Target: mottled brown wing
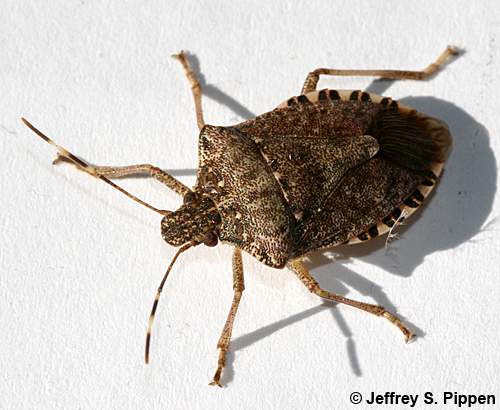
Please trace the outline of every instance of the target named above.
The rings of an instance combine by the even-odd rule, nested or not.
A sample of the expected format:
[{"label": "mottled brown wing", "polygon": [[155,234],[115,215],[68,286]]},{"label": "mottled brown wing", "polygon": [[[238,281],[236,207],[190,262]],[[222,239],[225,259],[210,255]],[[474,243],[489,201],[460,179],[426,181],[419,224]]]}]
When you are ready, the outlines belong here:
[{"label": "mottled brown wing", "polygon": [[297,226],[298,243],[294,256],[297,257],[315,250],[340,244],[357,234],[366,230],[393,212],[423,180],[422,176],[392,163],[380,157],[375,157],[362,165],[347,172],[341,182],[327,197],[320,208],[309,209]]},{"label": "mottled brown wing", "polygon": [[300,221],[304,212],[321,206],[338,184],[345,173],[350,169],[368,160],[378,152],[379,146],[377,142],[373,137],[365,135],[349,138],[328,138],[290,135],[265,138],[258,146],[281,186],[288,204],[296,219]]},{"label": "mottled brown wing", "polygon": [[199,155],[200,165],[196,190],[202,191],[210,196],[216,204],[222,219],[219,236],[221,240],[233,244],[254,256],[259,260],[272,267],[281,268],[286,264],[294,250],[294,221],[281,189],[254,141],[235,129],[211,126],[205,126],[200,135],[199,146]]}]

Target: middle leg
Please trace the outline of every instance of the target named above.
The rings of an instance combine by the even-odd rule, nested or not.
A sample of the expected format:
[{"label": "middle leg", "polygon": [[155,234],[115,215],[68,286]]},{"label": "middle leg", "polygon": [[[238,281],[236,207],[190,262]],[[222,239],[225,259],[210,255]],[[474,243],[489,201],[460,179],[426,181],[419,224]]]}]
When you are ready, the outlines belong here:
[{"label": "middle leg", "polygon": [[225,359],[229,346],[232,332],[233,324],[239,304],[244,288],[244,280],[242,259],[241,250],[235,246],[233,256],[233,285],[234,295],[230,311],[216,348],[220,349],[218,361],[218,366],[210,385],[215,385],[222,387],[220,380],[225,363]]}]

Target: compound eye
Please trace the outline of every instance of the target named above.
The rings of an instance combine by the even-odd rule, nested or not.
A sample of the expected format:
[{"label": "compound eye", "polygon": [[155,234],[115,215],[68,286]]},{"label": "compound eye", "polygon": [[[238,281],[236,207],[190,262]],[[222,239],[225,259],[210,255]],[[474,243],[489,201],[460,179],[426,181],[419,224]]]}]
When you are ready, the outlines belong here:
[{"label": "compound eye", "polygon": [[218,243],[218,237],[216,233],[212,231],[212,232],[207,233],[204,239],[204,244],[209,247],[213,247],[217,245]]},{"label": "compound eye", "polygon": [[194,202],[197,198],[197,196],[194,192],[190,191],[186,193],[183,199],[183,203],[185,204],[189,204]]}]

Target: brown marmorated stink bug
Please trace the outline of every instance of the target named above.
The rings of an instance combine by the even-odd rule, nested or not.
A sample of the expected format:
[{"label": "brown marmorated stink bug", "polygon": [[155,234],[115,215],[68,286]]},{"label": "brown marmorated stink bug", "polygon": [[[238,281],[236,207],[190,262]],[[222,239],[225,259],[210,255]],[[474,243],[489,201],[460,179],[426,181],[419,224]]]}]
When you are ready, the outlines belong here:
[{"label": "brown marmorated stink bug", "polygon": [[[148,363],[151,328],[161,292],[170,270],[180,254],[199,244],[214,246],[220,240],[234,246],[233,261],[233,282],[234,296],[228,317],[217,345],[219,350],[218,365],[211,384],[221,386],[220,380],[230,342],[233,323],[244,287],[243,269],[241,251],[245,251],[272,268],[289,268],[311,292],[325,299],[352,306],[388,320],[398,327],[407,341],[414,335],[397,317],[382,307],[349,299],[322,289],[301,261],[307,254],[338,245],[364,242],[384,234],[420,207],[437,183],[451,143],[450,132],[444,123],[421,113],[390,98],[356,90],[316,89],[320,75],[373,76],[390,79],[424,80],[433,74],[453,55],[459,53],[455,47],[448,47],[435,62],[422,71],[316,69],[308,74],[300,95],[290,98],[273,110],[248,121],[228,127],[206,125],[203,118],[200,85],[183,52],[173,56],[181,63],[191,86],[199,130],[199,166],[196,185],[191,189],[158,167],[147,164],[116,167],[90,165],[55,143],[23,118],[23,122],[40,137],[58,149],[56,161],[69,161],[85,172],[104,181],[139,203],[163,215],[161,230],[163,239],[171,245],[180,247],[169,266],[158,288],[148,323],[145,358]],[[129,193],[108,179],[142,173],[147,173],[183,197],[185,203],[176,211],[159,210]]]}]

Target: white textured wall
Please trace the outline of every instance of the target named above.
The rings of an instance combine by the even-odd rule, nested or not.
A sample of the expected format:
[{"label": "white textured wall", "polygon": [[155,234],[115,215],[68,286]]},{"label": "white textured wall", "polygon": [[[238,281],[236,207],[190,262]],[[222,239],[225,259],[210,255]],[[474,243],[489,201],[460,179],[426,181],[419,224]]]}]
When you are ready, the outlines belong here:
[{"label": "white textured wall", "polygon": [[[0,409],[273,408],[376,408],[349,404],[349,393],[391,392],[421,394],[425,392],[496,393],[499,406],[500,266],[496,154],[500,153],[499,78],[500,10],[496,1],[405,1],[221,2],[17,1],[3,0],[0,17],[0,240]],[[20,123],[19,116],[24,115],[62,144],[93,163],[110,165],[149,162],[170,170],[191,185],[197,163],[197,132],[191,95],[179,65],[168,56],[184,48],[192,53],[205,82],[204,112],[208,123],[227,125],[269,110],[288,97],[297,94],[308,71],[316,67],[419,69],[431,62],[448,43],[468,50],[430,82],[370,83],[370,79],[321,79],[323,88],[364,88],[398,98],[448,122],[454,136],[454,148],[440,186],[432,200],[387,252],[381,241],[343,250],[335,263],[330,254],[311,258],[312,272],[324,287],[359,299],[381,303],[403,315],[421,337],[406,346],[397,330],[384,321],[344,306],[332,308],[308,293],[290,272],[268,269],[245,255],[246,289],[235,324],[233,347],[221,390],[207,385],[216,366],[216,342],[232,298],[230,247],[198,248],[181,257],[166,285],[153,336],[151,366],[143,365],[143,346],[147,318],[156,287],[174,251],[160,240],[158,216],[122,197],[119,193],[68,166],[50,166],[55,152]],[[181,201],[153,180],[132,179],[121,184],[160,207],[175,208]]]}]

